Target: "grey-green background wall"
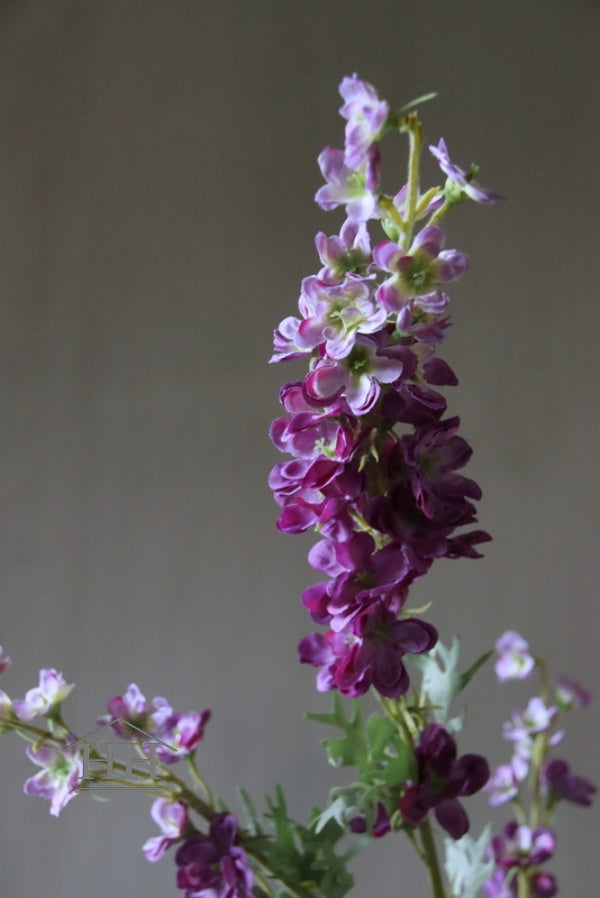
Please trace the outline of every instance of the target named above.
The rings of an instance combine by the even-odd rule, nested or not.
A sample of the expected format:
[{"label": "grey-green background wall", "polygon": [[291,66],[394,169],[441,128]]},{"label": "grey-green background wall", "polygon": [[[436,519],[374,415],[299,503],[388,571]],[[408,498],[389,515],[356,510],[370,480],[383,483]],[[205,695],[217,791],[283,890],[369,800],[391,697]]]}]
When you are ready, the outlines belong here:
[{"label": "grey-green background wall", "polygon": [[[0,7],[1,505],[1,642],[15,661],[1,686],[15,697],[36,683],[39,666],[56,666],[78,685],[66,708],[78,733],[90,730],[107,699],[135,680],[148,695],[165,694],[178,709],[211,706],[215,712],[199,754],[206,776],[229,801],[239,781],[259,799],[278,780],[289,786],[290,804],[299,815],[323,800],[334,778],[317,744],[325,733],[301,715],[329,704],[314,692],[312,671],[295,663],[296,642],[311,627],[298,596],[313,576],[303,557],[309,541],[279,535],[265,477],[276,456],[266,437],[269,420],[278,413],[277,386],[291,371],[267,366],[273,325],[295,310],[300,279],[318,268],[312,235],[337,230],[342,216],[322,213],[311,201],[320,180],[315,158],[324,145],[342,141],[337,83],[355,70],[395,104],[434,89],[441,97],[423,110],[429,138],[445,136],[457,160],[482,164],[482,182],[511,196],[503,209],[461,208],[449,219],[450,243],[472,254],[471,272],[452,290],[454,323],[443,350],[462,381],[448,399],[475,451],[469,471],[485,488],[479,521],[495,536],[482,562],[442,562],[415,591],[415,602],[434,600],[430,616],[446,641],[457,631],[471,660],[508,627],[521,630],[557,673],[569,672],[594,688],[598,679],[598,295],[598,4],[550,0],[388,2],[143,0],[3,2]],[[8,898],[176,895],[172,858],[151,867],[139,847],[154,831],[145,796],[116,796],[108,805],[77,798],[56,821],[43,801],[21,795],[22,781],[33,772],[16,738],[1,738],[0,894]],[[566,807],[555,869],[569,898],[597,898],[598,812]],[[427,888],[406,844],[390,839],[374,845],[357,864],[357,895],[426,898]],[[496,686],[490,669],[473,685],[463,750],[488,752],[495,764],[509,755],[499,725],[528,690]],[[598,769],[599,720],[595,707],[571,721],[563,751],[583,775]],[[385,143],[385,165],[400,178],[401,151]],[[476,830],[487,813],[486,802],[470,801]]]}]

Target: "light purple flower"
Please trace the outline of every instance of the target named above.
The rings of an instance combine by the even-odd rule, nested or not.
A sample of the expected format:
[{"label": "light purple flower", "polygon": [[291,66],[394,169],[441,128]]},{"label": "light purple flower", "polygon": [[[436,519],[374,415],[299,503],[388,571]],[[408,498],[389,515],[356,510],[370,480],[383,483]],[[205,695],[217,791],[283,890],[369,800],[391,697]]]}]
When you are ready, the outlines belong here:
[{"label": "light purple flower", "polygon": [[535,661],[529,652],[529,646],[526,640],[518,633],[514,631],[507,631],[496,641],[495,648],[499,656],[495,664],[495,668],[498,679],[502,682],[513,679],[524,679],[528,677],[535,665]]},{"label": "light purple flower", "polygon": [[532,697],[529,702],[525,711],[513,711],[511,721],[503,725],[503,734],[506,739],[517,742],[525,735],[533,735],[548,730],[557,712],[557,708],[553,706],[548,707],[540,697]]},{"label": "light purple flower", "polygon": [[404,250],[393,241],[383,241],[375,246],[372,255],[377,266],[391,275],[379,287],[376,295],[379,302],[389,311],[400,311],[412,300],[427,313],[440,314],[447,308],[448,297],[439,289],[439,285],[459,279],[468,268],[468,255],[455,249],[444,250],[446,235],[439,226],[431,226],[423,229],[418,233],[408,251]]},{"label": "light purple flower", "polygon": [[181,839],[186,831],[188,821],[187,807],[183,801],[172,801],[166,798],[157,798],[151,808],[151,816],[161,831],[162,835],[149,838],[142,847],[148,861],[155,862],[161,859],[169,847]]},{"label": "light purple flower", "polygon": [[559,677],[556,689],[556,700],[560,707],[564,709],[569,709],[575,706],[583,708],[589,705],[592,700],[592,694],[587,690],[577,681],[565,675]]},{"label": "light purple flower", "polygon": [[74,687],[74,684],[68,684],[62,674],[53,669],[42,669],[39,673],[39,683],[38,687],[30,689],[22,700],[14,699],[13,704],[14,711],[20,720],[27,721],[42,716],[48,713],[68,695]]},{"label": "light purple flower", "polygon": [[327,183],[318,190],[314,199],[320,207],[328,211],[342,205],[346,206],[346,216],[357,224],[379,216],[378,206],[379,172],[380,159],[377,146],[373,144],[370,148],[364,163],[355,169],[346,164],[343,150],[330,147],[325,148],[318,158],[319,167]]},{"label": "light purple flower", "polygon": [[515,898],[515,893],[506,881],[506,872],[502,869],[497,869],[494,873],[492,877],[485,882],[482,887],[487,898]]},{"label": "light purple flower", "polygon": [[12,727],[11,726],[10,719],[12,715],[12,702],[8,695],[2,690],[0,690],[0,733],[9,731]]},{"label": "light purple flower", "polygon": [[374,301],[371,288],[368,283],[360,279],[348,278],[340,285],[326,285],[316,277],[312,276],[303,280],[299,306],[304,320],[299,324],[296,342],[311,349],[324,344],[324,352],[329,358],[340,359],[348,356],[354,345],[357,334],[371,334],[377,332],[385,325],[388,313]]},{"label": "light purple flower", "polygon": [[429,146],[429,150],[436,159],[450,183],[446,185],[446,195],[455,201],[463,194],[475,201],[483,204],[495,206],[505,199],[501,195],[482,188],[474,178],[478,171],[478,167],[473,164],[467,172],[452,162],[449,156],[446,144],[442,137],[437,146]]},{"label": "light purple flower", "polygon": [[36,748],[27,745],[26,752],[31,761],[43,769],[24,783],[24,792],[29,795],[38,796],[50,800],[50,814],[56,816],[77,793],[77,789],[81,781],[83,770],[82,760],[78,750],[72,747],[64,751],[55,746],[48,743],[43,743]]},{"label": "light purple flower", "polygon": [[493,806],[497,806],[509,801],[518,794],[518,781],[512,766],[504,764],[497,767],[493,772],[489,780],[484,789],[489,795],[489,803]]},{"label": "light purple flower", "polygon": [[339,111],[342,116],[348,120],[345,131],[345,156],[348,166],[355,167],[360,164],[385,123],[388,116],[389,108],[386,101],[380,100],[374,87],[368,83],[363,81],[355,73],[350,77],[345,77],[339,87],[339,92],[345,102]]},{"label": "light purple flower", "polygon": [[305,382],[305,391],[309,399],[321,401],[325,406],[341,396],[345,399],[352,413],[360,416],[370,411],[378,400],[381,390],[380,385],[392,383],[398,380],[403,372],[404,364],[401,358],[402,353],[395,352],[395,347],[379,352],[377,343],[369,337],[359,335],[350,354],[341,360],[321,359],[307,376]]},{"label": "light purple flower", "polygon": [[323,266],[318,273],[318,279],[327,284],[341,284],[349,273],[361,277],[366,277],[371,260],[371,251],[369,234],[364,222],[358,223],[349,219],[344,222],[339,236],[327,237],[322,231],[315,236],[315,245]]},{"label": "light purple flower", "polygon": [[[4,672],[11,663],[10,657],[5,656],[4,658],[0,657],[0,670],[0,674],[5,673]],[[0,655],[1,657],[3,649],[0,645]]]}]

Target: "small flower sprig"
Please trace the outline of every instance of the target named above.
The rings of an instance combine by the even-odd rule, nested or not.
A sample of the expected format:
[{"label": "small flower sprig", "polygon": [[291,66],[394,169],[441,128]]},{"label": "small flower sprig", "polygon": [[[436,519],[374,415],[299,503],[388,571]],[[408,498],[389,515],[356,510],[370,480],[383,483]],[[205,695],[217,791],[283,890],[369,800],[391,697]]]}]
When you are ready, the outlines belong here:
[{"label": "small flower sprig", "polygon": [[503,725],[503,737],[513,744],[512,760],[495,768],[486,788],[491,806],[510,804],[514,817],[492,841],[492,850],[495,867],[494,875],[483,885],[487,898],[553,898],[559,891],[554,875],[541,866],[555,854],[556,838],[550,826],[558,804],[562,799],[581,806],[590,806],[596,788],[589,780],[573,773],[567,761],[553,755],[553,749],[562,742],[564,731],[557,727],[564,713],[574,708],[584,708],[591,702],[591,694],[570,677],[562,676],[551,690],[545,662],[531,654],[526,640],[515,631],[508,631],[496,642],[496,673],[500,682],[528,679],[538,672],[541,693],[531,698],[525,710],[514,710],[509,722]]},{"label": "small flower sprig", "polygon": [[[185,898],[310,898],[342,898],[354,882],[346,868],[347,856],[336,849],[346,831],[332,821],[317,838],[312,825],[303,826],[290,817],[281,790],[277,790],[261,820],[245,791],[240,794],[247,817],[245,825],[212,792],[197,768],[195,755],[212,712],[208,710],[176,713],[164,697],[154,697],[149,703],[136,684],[131,683],[122,696],[116,696],[107,701],[107,713],[97,718],[98,729],[79,739],[62,718],[62,704],[74,687],[56,669],[44,668],[39,673],[39,685],[29,690],[23,699],[12,699],[0,690],[0,733],[14,732],[27,742],[26,756],[41,769],[24,783],[24,793],[50,801],[50,815],[57,817],[73,798],[94,792],[95,787],[140,788],[156,796],[149,812],[159,831],[141,846],[148,861],[156,862],[173,848],[176,868],[176,883]],[[109,727],[120,741],[133,744],[142,770],[112,754],[104,758],[93,741],[94,734]],[[188,778],[175,773],[175,765],[184,762]],[[0,674],[11,664],[9,658],[0,659]]]}]

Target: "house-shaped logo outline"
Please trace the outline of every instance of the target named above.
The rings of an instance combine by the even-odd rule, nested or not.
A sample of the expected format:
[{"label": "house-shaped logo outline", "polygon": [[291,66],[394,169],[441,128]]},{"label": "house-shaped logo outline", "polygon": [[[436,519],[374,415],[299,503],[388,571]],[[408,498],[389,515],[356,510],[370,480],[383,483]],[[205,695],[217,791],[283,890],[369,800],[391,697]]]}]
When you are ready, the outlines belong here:
[{"label": "house-shaped logo outline", "polygon": [[[98,734],[107,729],[112,728],[115,722],[125,726],[147,741],[164,746],[170,752],[177,754],[178,748],[168,744],[159,738],[148,733],[126,719],[121,717],[116,717],[80,738],[65,746],[65,751],[86,744],[94,744],[95,738]],[[127,787],[128,783],[125,779],[122,785],[114,786],[102,785],[86,786],[87,790],[103,790],[124,791]],[[132,791],[151,791],[155,792],[162,787],[158,784],[153,784],[146,787],[136,784],[136,789]],[[130,744],[127,742],[121,743],[111,743],[114,744]],[[79,785],[76,790],[80,790],[83,786]]]}]

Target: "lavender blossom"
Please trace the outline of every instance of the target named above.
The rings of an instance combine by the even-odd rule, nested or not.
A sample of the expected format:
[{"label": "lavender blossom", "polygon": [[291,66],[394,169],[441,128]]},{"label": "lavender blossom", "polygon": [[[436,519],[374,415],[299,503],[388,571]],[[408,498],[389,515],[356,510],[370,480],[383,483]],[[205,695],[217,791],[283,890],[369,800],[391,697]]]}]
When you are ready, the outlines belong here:
[{"label": "lavender blossom", "polygon": [[79,751],[73,747],[63,750],[58,746],[46,742],[36,747],[26,746],[26,753],[31,761],[43,769],[24,783],[24,792],[29,795],[41,797],[50,800],[50,815],[57,816],[70,800],[76,796],[83,772],[82,760]]},{"label": "lavender blossom", "polygon": [[27,721],[48,714],[74,689],[74,684],[68,684],[62,674],[53,669],[42,669],[39,673],[39,683],[38,687],[30,689],[22,700],[17,699],[13,700],[13,708],[15,713],[20,720]]},{"label": "lavender blossom", "polygon": [[161,831],[161,835],[149,838],[142,847],[148,861],[153,862],[160,860],[171,846],[181,840],[185,833],[188,824],[187,807],[183,801],[174,801],[164,798],[157,798],[151,808],[151,816]]},{"label": "lavender blossom", "polygon": [[518,633],[514,631],[506,631],[497,641],[495,647],[499,657],[496,662],[495,668],[498,679],[502,682],[513,679],[524,679],[528,677],[535,665],[535,661],[529,652],[529,646],[526,640]]},{"label": "lavender blossom", "polygon": [[345,101],[339,112],[347,121],[345,133],[345,158],[348,165],[355,168],[362,162],[386,121],[389,111],[388,102],[380,100],[374,87],[368,83],[361,80],[355,73],[352,77],[344,77],[339,87],[340,94]]},{"label": "lavender blossom", "polygon": [[494,206],[499,204],[504,199],[501,195],[482,188],[474,178],[478,171],[477,166],[471,165],[468,173],[452,162],[449,156],[446,144],[442,137],[437,146],[430,146],[429,150],[439,163],[441,169],[447,176],[446,196],[456,202],[463,194],[475,201],[484,204]]}]

